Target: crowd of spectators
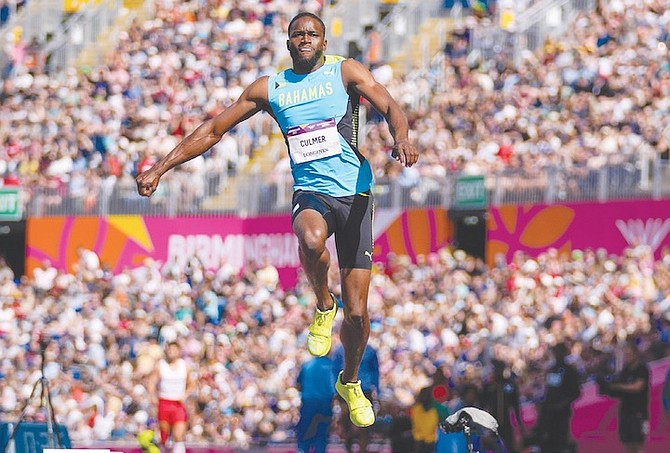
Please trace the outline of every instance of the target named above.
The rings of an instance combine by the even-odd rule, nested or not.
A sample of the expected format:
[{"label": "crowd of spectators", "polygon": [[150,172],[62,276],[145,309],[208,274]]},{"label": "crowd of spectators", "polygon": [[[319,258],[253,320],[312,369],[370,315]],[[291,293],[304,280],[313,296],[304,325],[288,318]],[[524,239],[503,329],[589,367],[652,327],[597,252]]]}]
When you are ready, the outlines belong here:
[{"label": "crowd of spectators", "polygon": [[[306,280],[301,277],[293,290],[281,289],[276,270],[270,265],[238,272],[227,265],[216,271],[203,269],[196,258],[186,267],[152,261],[113,275],[92,251],[80,250],[80,260],[71,272],[58,271],[46,262],[30,278],[14,276],[7,266],[0,267],[0,351],[0,411],[2,420],[15,420],[40,374],[40,342],[47,343],[45,368],[57,419],[68,427],[71,439],[78,444],[103,440],[130,440],[141,429],[155,426],[156,407],[150,406],[146,383],[166,341],[179,341],[197,383],[187,401],[190,418],[188,441],[247,446],[254,443],[292,441],[300,402],[295,373],[309,357],[305,345],[309,313],[315,302]],[[615,348],[625,340],[636,339],[646,360],[667,356],[670,336],[670,251],[665,250],[657,260],[646,246],[627,249],[622,256],[613,256],[602,250],[575,251],[568,256],[551,249],[534,259],[518,252],[509,265],[502,263],[490,267],[459,250],[444,249],[411,262],[407,256],[393,256],[375,265],[369,300],[372,326],[371,343],[378,351],[380,377],[380,426],[389,421],[388,415],[410,406],[421,389],[434,383],[442,384],[441,400],[457,408],[464,389],[480,391],[491,378],[493,359],[507,363],[518,382],[522,402],[533,403],[543,395],[542,375],[549,363],[549,349],[559,341],[570,344],[570,359],[586,381],[613,371]],[[27,418],[40,417],[35,400]]]},{"label": "crowd of spectators", "polygon": [[[428,192],[440,187],[433,182],[453,172],[502,175],[507,171],[523,172],[524,178],[513,178],[514,187],[543,188],[548,182],[547,168],[560,168],[556,195],[559,199],[596,185],[594,174],[606,164],[618,167],[611,183],[615,188],[645,186],[640,173],[661,154],[668,154],[670,67],[667,61],[670,42],[670,15],[660,0],[622,1],[600,3],[596,10],[579,13],[559,40],[549,39],[538,52],[524,51],[518,62],[505,51],[486,58],[468,45],[477,27],[490,28],[491,18],[485,17],[480,25],[472,16],[456,22],[441,62],[432,68],[398,76],[387,63],[377,62],[372,72],[406,108],[423,159],[412,169],[401,169],[389,160],[389,134],[379,116],[368,109],[361,148],[370,159],[380,182],[389,177],[414,190],[416,201],[424,201]],[[83,212],[93,212],[103,195],[113,193],[122,200],[135,201],[132,176],[165,153],[198,124],[231,103],[252,80],[286,66],[285,37],[287,22],[300,8],[320,12],[319,1],[279,1],[265,2],[213,0],[205,2],[156,2],[155,17],[122,33],[116,50],[104,66],[44,73],[44,65],[17,65],[0,90],[0,175],[6,185],[17,184],[27,188],[27,196],[38,187],[47,206],[60,203],[67,194]],[[182,188],[171,201],[181,206],[196,205],[206,196],[220,192],[227,174],[241,170],[255,149],[268,141],[274,126],[268,115],[258,115],[237,128],[204,156],[175,171],[169,177]],[[168,198],[166,183],[153,202]],[[274,171],[288,172],[285,156]]]},{"label": "crowd of spectators", "polygon": [[[73,67],[54,73],[45,73],[45,65],[27,66],[26,62],[15,62],[12,73],[2,81],[0,92],[0,175],[6,185],[19,185],[27,189],[38,187],[44,191],[46,204],[56,204],[67,193],[86,210],[95,207],[98,197],[114,188],[118,193],[131,195],[133,176],[171,149],[203,120],[212,116],[237,99],[244,87],[259,76],[276,72],[283,59],[288,20],[301,9],[319,11],[319,2],[275,1],[267,2],[214,0],[199,2],[156,1],[154,17],[145,22],[136,21],[121,34],[117,48],[104,66],[78,70]],[[243,167],[253,148],[268,140],[270,117],[260,116],[241,125],[229,134],[202,159],[194,160],[172,176],[182,183],[186,198],[193,199],[203,196],[208,175],[220,176]]]},{"label": "crowd of spectators", "polygon": [[[412,78],[389,78],[387,87],[399,99],[410,107],[411,126],[422,155],[420,164],[410,169],[399,169],[386,164],[388,136],[382,123],[370,128],[363,147],[367,155],[371,155],[378,178],[400,172],[407,185],[430,184],[431,178],[441,178],[455,171],[489,175],[522,172],[523,178],[510,179],[510,186],[546,186],[548,168],[561,168],[558,197],[566,197],[594,181],[588,177],[606,165],[617,166],[619,174],[612,184],[634,186],[638,172],[660,155],[667,157],[670,146],[669,117],[670,64],[668,60],[670,41],[670,14],[663,1],[621,1],[599,3],[597,10],[579,13],[566,27],[567,32],[558,39],[548,39],[538,52],[523,51],[517,62],[510,51],[487,55],[470,50],[469,42],[478,26],[471,17],[455,30],[445,50],[445,59],[430,71],[414,73]],[[480,27],[493,29],[490,19],[485,18]]]}]

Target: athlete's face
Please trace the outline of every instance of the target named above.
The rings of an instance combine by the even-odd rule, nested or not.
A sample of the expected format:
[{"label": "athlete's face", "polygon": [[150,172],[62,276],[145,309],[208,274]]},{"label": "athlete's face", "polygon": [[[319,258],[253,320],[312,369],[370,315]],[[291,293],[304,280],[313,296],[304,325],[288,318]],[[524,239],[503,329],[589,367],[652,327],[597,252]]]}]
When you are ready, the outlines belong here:
[{"label": "athlete's face", "polygon": [[316,68],[319,64],[323,56],[327,43],[325,39],[323,28],[319,22],[313,18],[309,17],[301,17],[294,22],[289,32],[289,38],[287,42],[287,46],[292,59],[294,68],[300,72],[310,71]]}]

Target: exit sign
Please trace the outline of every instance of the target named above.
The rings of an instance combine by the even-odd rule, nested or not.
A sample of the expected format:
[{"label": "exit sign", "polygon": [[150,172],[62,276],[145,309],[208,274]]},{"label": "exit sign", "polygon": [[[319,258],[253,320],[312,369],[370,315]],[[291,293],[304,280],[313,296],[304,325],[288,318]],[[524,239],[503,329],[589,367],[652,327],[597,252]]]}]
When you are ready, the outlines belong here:
[{"label": "exit sign", "polygon": [[475,176],[461,176],[457,179],[455,188],[454,207],[458,209],[472,209],[485,208],[487,204],[487,193],[485,185],[485,179],[483,175],[477,175]]},{"label": "exit sign", "polygon": [[0,220],[21,220],[22,216],[22,208],[19,188],[0,188]]}]

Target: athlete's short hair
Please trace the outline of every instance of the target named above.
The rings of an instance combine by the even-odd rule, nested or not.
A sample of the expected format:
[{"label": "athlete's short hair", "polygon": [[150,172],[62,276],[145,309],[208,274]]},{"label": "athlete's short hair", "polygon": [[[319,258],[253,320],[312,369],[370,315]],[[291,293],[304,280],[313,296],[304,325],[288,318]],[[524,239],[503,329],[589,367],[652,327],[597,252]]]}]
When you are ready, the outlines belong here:
[{"label": "athlete's short hair", "polygon": [[299,13],[291,19],[288,28],[287,32],[290,39],[291,29],[295,21],[303,17],[308,17],[313,19],[317,21],[321,26],[325,37],[326,28],[324,23],[320,17],[313,13],[304,11]]}]

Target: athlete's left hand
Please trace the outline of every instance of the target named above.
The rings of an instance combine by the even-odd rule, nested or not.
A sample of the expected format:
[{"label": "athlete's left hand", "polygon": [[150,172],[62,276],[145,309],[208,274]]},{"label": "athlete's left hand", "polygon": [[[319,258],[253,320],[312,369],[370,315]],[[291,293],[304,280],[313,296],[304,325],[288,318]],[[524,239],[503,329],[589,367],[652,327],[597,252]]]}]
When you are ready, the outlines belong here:
[{"label": "athlete's left hand", "polygon": [[419,155],[416,149],[413,144],[405,140],[403,140],[398,142],[393,146],[391,154],[392,157],[406,167],[410,167],[416,163],[418,159]]}]

